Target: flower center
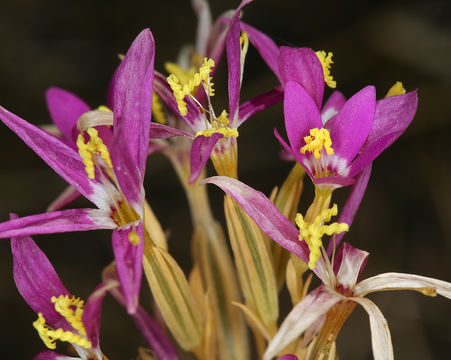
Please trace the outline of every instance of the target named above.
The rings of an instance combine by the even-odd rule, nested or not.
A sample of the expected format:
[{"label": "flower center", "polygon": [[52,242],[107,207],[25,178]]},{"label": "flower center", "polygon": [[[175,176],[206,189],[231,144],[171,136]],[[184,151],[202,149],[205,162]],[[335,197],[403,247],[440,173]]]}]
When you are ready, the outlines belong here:
[{"label": "flower center", "polygon": [[329,235],[338,234],[344,231],[349,231],[349,226],[345,223],[338,223],[336,222],[329,225],[324,225],[324,223],[330,221],[331,217],[337,215],[338,211],[337,205],[335,203],[332,208],[322,210],[312,223],[306,222],[301,214],[298,213],[295,220],[300,230],[299,241],[305,240],[310,250],[309,261],[308,265],[311,270],[315,268],[316,261],[321,257],[322,237],[325,234]]},{"label": "flower center", "polygon": [[331,88],[335,88],[336,86],[336,81],[334,81],[332,75],[330,75],[331,65],[333,63],[332,59],[333,53],[328,51],[327,56],[325,51],[317,51],[316,54],[318,57],[321,63],[323,68],[324,80],[327,85]]},{"label": "flower center", "polygon": [[385,96],[385,98],[398,95],[405,94],[406,92],[406,91],[403,86],[402,82],[397,81],[391,88],[390,88]]},{"label": "flower center", "polygon": [[335,150],[331,147],[332,145],[332,141],[328,130],[324,128],[319,129],[315,128],[310,130],[310,135],[303,138],[306,144],[300,150],[301,153],[305,154],[305,152],[313,152],[315,159],[319,159],[321,157],[321,153],[323,149],[323,147],[328,155],[333,155]]},{"label": "flower center", "polygon": [[33,324],[46,346],[51,349],[55,349],[56,347],[55,341],[58,340],[72,343],[80,346],[86,349],[90,349],[92,347],[92,343],[86,338],[86,331],[82,319],[84,303],[81,299],[64,295],[60,295],[57,299],[54,295],[51,299],[52,303],[54,303],[55,309],[71,326],[77,333],[69,331],[65,331],[61,328],[55,329],[46,324],[46,321],[42,314],[43,313],[38,313],[38,319]]},{"label": "flower center", "polygon": [[[216,133],[222,134],[226,137],[238,137],[238,129],[229,127],[229,121],[227,112],[223,110],[220,116],[216,117],[211,104],[211,97],[214,96],[214,91],[212,79],[210,75],[211,71],[215,67],[215,63],[213,59],[205,57],[197,73],[192,66],[188,71],[181,69],[178,65],[171,63],[166,63],[166,68],[170,74],[167,79],[177,103],[179,112],[183,116],[187,116],[187,108],[184,99],[186,95],[192,98],[199,106],[202,112],[210,115],[209,121],[206,119],[205,129],[198,131],[195,136],[205,136],[210,137]],[[246,33],[242,32],[240,39],[240,53],[241,81],[244,67],[245,57],[247,53],[249,41]],[[207,96],[208,104],[208,110],[204,108],[194,96],[199,86],[202,86]]]}]

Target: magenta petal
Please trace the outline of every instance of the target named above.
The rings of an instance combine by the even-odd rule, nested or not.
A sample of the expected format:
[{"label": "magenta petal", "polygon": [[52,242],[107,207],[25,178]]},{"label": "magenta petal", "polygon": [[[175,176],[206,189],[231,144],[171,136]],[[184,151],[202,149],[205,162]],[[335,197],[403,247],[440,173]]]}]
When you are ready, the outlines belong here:
[{"label": "magenta petal", "polygon": [[32,359],[35,360],[80,360],[80,358],[78,357],[71,357],[59,354],[53,351],[47,350],[41,352]]},{"label": "magenta petal", "polygon": [[151,139],[165,139],[178,136],[183,136],[187,137],[194,138],[194,136],[184,131],[180,130],[164,125],[156,123],[151,123],[151,125],[150,130],[151,130],[150,134]]},{"label": "magenta petal", "polygon": [[[149,133],[151,117],[154,68],[154,39],[149,29],[144,29],[137,37],[132,44],[115,74],[114,81],[113,111],[114,115],[114,137],[117,138],[115,142],[127,147],[133,161],[133,165],[138,169],[141,184],[144,177],[146,159],[149,140]],[[111,157],[115,168],[122,167],[124,161],[130,160],[121,158],[122,149],[117,149],[113,146],[111,150]]]},{"label": "magenta petal", "polygon": [[323,125],[327,125],[325,124],[333,117],[338,114],[338,113],[343,106],[346,102],[346,99],[342,93],[338,91],[334,91],[330,97],[328,99],[322,109],[321,113],[321,117]]},{"label": "magenta petal", "polygon": [[330,133],[332,141],[332,146],[335,152],[336,156],[347,159],[350,164],[361,148],[367,138],[373,122],[375,108],[376,94],[374,86],[367,86],[349,99],[343,106],[334,120]]},{"label": "magenta petal", "polygon": [[223,138],[224,134],[216,133],[210,137],[202,136],[197,136],[194,140],[191,148],[190,165],[190,173],[189,184],[194,183],[203,169],[210,156],[210,154],[219,139]]},{"label": "magenta petal", "polygon": [[34,151],[55,171],[65,180],[100,208],[109,208],[108,200],[109,196],[104,189],[102,185],[96,184],[96,180],[90,180],[87,176],[84,165],[78,153],[57,138],[53,136],[4,109],[0,106],[0,119],[13,131]]},{"label": "magenta petal", "polygon": [[257,50],[262,58],[268,66],[280,80],[278,64],[279,49],[272,39],[253,27],[247,24],[241,23],[241,29],[247,32],[248,38],[251,43]]},{"label": "magenta petal", "polygon": [[[82,317],[82,320],[86,330],[87,338],[91,341],[93,349],[98,348],[99,344],[99,337],[100,323],[102,303],[104,298],[107,293],[113,286],[113,284],[109,284],[101,283],[96,288],[90,296],[87,301],[85,305]],[[115,286],[119,286],[117,282]]]},{"label": "magenta petal", "polygon": [[241,71],[240,58],[241,54],[240,37],[240,18],[239,20],[240,10],[238,9],[231,20],[226,39],[227,58],[228,68],[228,84],[229,106],[229,117],[233,125],[237,123],[238,119],[239,102],[241,83]]},{"label": "magenta petal", "polygon": [[279,52],[279,56],[278,63],[281,81],[283,85],[290,81],[295,81],[305,89],[310,95],[313,98],[318,109],[321,108],[324,89],[324,77],[322,64],[314,51],[308,48],[296,48],[281,46]]},{"label": "magenta petal", "polygon": [[[349,196],[340,214],[338,222],[341,223],[345,223],[351,226],[355,215],[359,207],[362,200],[367,187],[371,172],[372,167],[370,163],[358,176],[352,188]],[[337,250],[345,233],[343,232],[334,236],[334,238],[331,238],[329,242],[327,252],[329,256],[331,256],[334,248],[334,241],[335,243],[335,247]]]},{"label": "magenta petal", "polygon": [[71,209],[28,216],[0,223],[0,238],[6,238],[16,236],[24,236],[42,234],[47,234],[77,231],[81,231],[103,229],[112,229],[117,226],[112,219],[101,210],[97,209]]},{"label": "magenta petal", "polygon": [[295,355],[291,354],[288,354],[284,355],[278,358],[278,360],[298,360],[298,359]]},{"label": "magenta petal", "polygon": [[158,96],[172,111],[176,115],[184,120],[191,129],[195,132],[203,128],[205,123],[205,118],[200,114],[199,108],[192,100],[187,97],[183,100],[187,103],[187,115],[183,117],[180,113],[178,109],[177,102],[169,85],[166,79],[161,73],[155,72],[154,81],[154,91]]},{"label": "magenta petal", "polygon": [[305,145],[304,137],[309,135],[309,131],[314,128],[321,128],[322,124],[319,110],[312,98],[309,94],[302,86],[295,82],[290,81],[286,85],[284,99],[284,108],[285,124],[288,137],[291,147],[295,153],[299,153],[301,148]]},{"label": "magenta petal", "polygon": [[376,108],[373,123],[367,139],[363,145],[360,155],[356,158],[351,167],[351,175],[359,173],[366,165],[370,163],[384,150],[394,142],[406,129],[412,120],[417,108],[417,104],[418,100],[416,91],[402,95],[392,96],[376,102]]},{"label": "magenta petal", "polygon": [[243,209],[255,222],[264,233],[283,247],[296,255],[306,262],[308,262],[309,251],[306,242],[299,242],[299,232],[291,222],[284,216],[279,211],[263,193],[252,188],[237,180],[222,176],[214,176],[203,180],[202,183],[212,183],[218,186],[235,200]]},{"label": "magenta petal", "polygon": [[[158,359],[167,360],[178,360],[178,356],[174,346],[164,331],[156,321],[148,315],[148,313],[139,305],[135,313],[131,315],[136,325],[141,331],[143,335],[146,339],[150,347],[155,353]],[[118,280],[117,275],[116,268],[109,266],[103,274],[105,282],[104,289],[108,288],[111,294],[122,306],[126,307],[126,302],[122,290],[117,281]]]},{"label": "magenta petal", "polygon": [[64,136],[68,139],[72,140],[72,130],[75,125],[76,127],[77,122],[81,115],[91,110],[89,106],[85,102],[75,95],[62,89],[55,87],[51,87],[46,92],[46,101],[52,120]]},{"label": "magenta petal", "polygon": [[[11,242],[11,247],[13,258],[13,273],[15,282],[18,289],[23,298],[36,313],[42,313],[47,322],[53,326],[59,328],[70,329],[63,317],[55,310],[54,305],[51,301],[51,296],[70,295],[70,294],[61,281],[52,265],[46,256],[31,238],[27,236],[25,237],[12,237]],[[16,218],[15,214],[10,216],[12,219]]]},{"label": "magenta petal", "polygon": [[72,202],[82,195],[73,187],[69,185],[49,206],[47,209],[47,212],[51,212],[59,210]]},{"label": "magenta petal", "polygon": [[345,289],[352,289],[356,285],[358,278],[364,267],[369,254],[368,252],[352,247],[349,243],[344,242],[342,248],[342,252],[341,263],[338,272],[336,276],[338,286],[341,286]]},{"label": "magenta petal", "polygon": [[283,99],[283,89],[279,87],[274,89],[260,95],[246,102],[239,107],[239,116],[237,126],[238,127],[243,123],[249,118],[258,112],[262,111],[270,106],[279,102]]},{"label": "magenta petal", "polygon": [[[140,222],[135,226],[130,226],[125,229],[118,229],[113,232],[112,241],[118,275],[124,294],[126,300],[128,313],[132,314],[136,311],[139,301],[139,295],[142,273],[142,260],[144,248],[144,234],[142,222]],[[131,231],[136,231],[142,241],[137,245],[131,244],[128,236]]]}]

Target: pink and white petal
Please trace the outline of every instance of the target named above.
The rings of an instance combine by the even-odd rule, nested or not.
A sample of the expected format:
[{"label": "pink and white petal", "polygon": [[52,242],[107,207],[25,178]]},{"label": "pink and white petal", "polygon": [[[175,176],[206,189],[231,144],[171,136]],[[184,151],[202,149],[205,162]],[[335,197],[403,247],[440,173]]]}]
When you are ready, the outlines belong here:
[{"label": "pink and white petal", "polygon": [[202,55],[206,54],[207,45],[209,37],[211,33],[212,27],[212,18],[210,8],[208,2],[205,0],[192,0],[191,2],[198,19],[198,24],[196,34],[196,42],[195,47],[196,53]]},{"label": "pink and white petal", "polygon": [[344,297],[336,293],[331,291],[326,287],[320,286],[305,297],[295,306],[283,321],[277,333],[269,343],[262,360],[269,360],[278,354],[289,344],[303,333],[320,318],[325,314]]},{"label": "pink and white petal", "polygon": [[[54,305],[51,301],[52,296],[71,295],[61,281],[49,260],[36,244],[30,236],[22,237],[11,237],[11,247],[13,258],[13,276],[18,290],[24,299],[33,310],[37,313],[42,313],[48,324],[70,330],[69,326],[62,316],[55,310]],[[12,219],[16,218],[16,215],[11,215]]]},{"label": "pink and white petal", "polygon": [[119,283],[102,283],[98,285],[94,291],[89,297],[85,305],[82,317],[83,324],[84,324],[88,340],[90,340],[92,344],[92,349],[98,349],[99,345],[99,338],[100,322],[102,306],[102,303],[105,296],[112,288],[119,286]]},{"label": "pink and white petal", "polygon": [[51,212],[59,210],[72,202],[82,195],[77,191],[73,186],[69,185],[47,208],[47,212]]},{"label": "pink and white petal", "polygon": [[321,114],[322,122],[325,126],[327,122],[336,115],[337,115],[340,110],[346,102],[346,99],[342,93],[338,91],[334,91],[328,99],[322,109]]},{"label": "pink and white petal", "polygon": [[54,136],[29,123],[0,106],[0,119],[34,151],[56,172],[65,180],[74,187],[82,194],[100,208],[106,209],[110,209],[110,198],[103,185],[97,179],[91,180],[87,177],[84,165],[78,153]]},{"label": "pink and white petal", "polygon": [[294,81],[301,85],[313,99],[318,109],[321,109],[324,89],[324,76],[322,64],[314,51],[308,48],[296,48],[281,46],[279,50],[278,66],[279,68],[281,82],[285,86],[287,82]]},{"label": "pink and white petal", "polygon": [[332,127],[330,131],[330,136],[332,140],[332,146],[336,155],[346,159],[349,165],[359,151],[367,138],[373,122],[375,109],[376,93],[374,86],[367,86],[350,98],[343,106],[334,120]]},{"label": "pink and white petal", "polygon": [[367,252],[353,247],[349,244],[345,242],[342,247],[341,260],[340,266],[336,278],[337,286],[341,288],[344,292],[354,287],[363,268],[366,263],[369,253]]},{"label": "pink and white petal", "polygon": [[[341,223],[345,223],[351,226],[355,215],[359,207],[362,200],[367,187],[371,172],[372,165],[370,164],[359,174],[357,178],[351,189],[350,194],[340,214],[338,222]],[[330,240],[328,246],[327,252],[329,256],[331,256],[334,248],[337,250],[345,233],[346,232],[341,233],[333,236]]]},{"label": "pink and white petal", "polygon": [[365,309],[369,316],[371,333],[373,356],[375,360],[393,360],[394,358],[392,342],[390,333],[387,322],[380,310],[373,302],[368,299],[361,297],[348,298],[358,303]]},{"label": "pink and white petal", "polygon": [[278,63],[279,49],[272,39],[271,39],[266,35],[253,27],[245,23],[241,23],[241,29],[246,31],[249,40],[252,44],[257,50],[262,58],[268,66],[280,80],[279,70]]},{"label": "pink and white petal", "polygon": [[[142,222],[140,222],[136,225],[131,225],[126,228],[118,229],[114,230],[112,238],[114,254],[115,255],[118,277],[125,296],[127,310],[129,314],[135,313],[139,302],[139,296],[142,274],[142,260],[144,248],[144,234]],[[136,232],[140,238],[140,243],[137,245],[133,245],[129,239],[129,235],[132,231]]]},{"label": "pink and white petal", "polygon": [[150,135],[151,139],[165,139],[178,136],[183,136],[187,137],[194,138],[194,136],[184,131],[180,130],[164,125],[156,123],[151,123],[150,130]]},{"label": "pink and white petal", "polygon": [[308,262],[309,250],[305,242],[299,242],[299,232],[293,224],[284,216],[279,211],[269,199],[262,193],[237,180],[223,176],[214,176],[204,180],[200,183],[212,183],[218,186],[238,203],[243,209],[255,222],[264,233],[280,245],[306,262]]},{"label": "pink and white petal", "polygon": [[322,124],[319,110],[313,99],[305,89],[295,81],[290,81],[285,85],[284,106],[284,113],[286,130],[291,147],[295,153],[299,153],[301,148],[305,145],[304,137],[309,135],[310,130],[314,128],[321,128]]},{"label": "pink and white petal", "polygon": [[338,176],[322,177],[316,178],[312,177],[313,182],[318,186],[331,188],[334,189],[342,187],[348,186],[354,183],[355,181],[354,179],[348,176],[342,176],[336,175]]},{"label": "pink and white petal", "polygon": [[[151,118],[155,46],[152,34],[149,29],[145,29],[135,39],[117,70],[114,77],[113,96],[114,132],[115,143],[121,143],[123,147],[128,147],[128,151],[140,177],[140,185],[143,181],[148,148]],[[130,159],[122,159],[122,150],[112,146],[110,150],[112,161],[116,169],[124,167],[124,162]]]},{"label": "pink and white petal", "polygon": [[249,118],[255,114],[279,102],[283,99],[283,90],[280,86],[265,93],[261,94],[250,100],[242,104],[239,108],[239,114],[237,128]]},{"label": "pink and white petal", "polygon": [[180,113],[178,109],[177,102],[169,85],[167,82],[166,77],[159,73],[155,71],[154,82],[154,91],[158,96],[169,108],[175,114],[179,117],[183,119],[191,129],[195,132],[204,128],[205,124],[205,119],[201,114],[197,105],[193,103],[193,101],[186,96],[184,100],[187,105],[187,115],[183,117]]},{"label": "pink and white petal", "polygon": [[80,358],[78,357],[71,357],[59,354],[53,351],[47,350],[41,352],[32,359],[35,360],[80,360]]},{"label": "pink and white petal", "polygon": [[75,95],[65,90],[55,87],[51,87],[45,93],[47,105],[52,119],[55,124],[66,139],[72,140],[72,130],[76,125],[79,118],[85,113],[91,110],[91,109],[85,102]]},{"label": "pink and white petal", "polygon": [[412,274],[396,273],[385,273],[363,280],[357,284],[354,290],[354,294],[357,296],[365,296],[366,294],[378,291],[401,290],[411,290],[418,291],[426,295],[432,296],[436,293],[449,299],[451,299],[451,283],[436,279]]},{"label": "pink and white petal", "polygon": [[359,155],[352,164],[351,169],[351,174],[357,174],[364,167],[375,159],[384,150],[392,144],[407,128],[415,115],[418,100],[416,90],[403,95],[392,96],[376,102],[376,106],[373,124],[371,129]]},{"label": "pink and white petal", "polygon": [[210,137],[200,135],[195,137],[191,148],[190,163],[190,174],[189,183],[191,184],[195,182],[199,176],[209,158],[212,151],[218,140],[224,137],[224,135],[219,133],[215,133]]},{"label": "pink and white petal", "polygon": [[82,231],[102,229],[112,229],[118,226],[103,210],[95,209],[69,209],[64,210],[28,216],[14,219],[0,223],[0,238],[5,238],[19,236],[23,236],[43,234],[49,234],[76,231]]}]

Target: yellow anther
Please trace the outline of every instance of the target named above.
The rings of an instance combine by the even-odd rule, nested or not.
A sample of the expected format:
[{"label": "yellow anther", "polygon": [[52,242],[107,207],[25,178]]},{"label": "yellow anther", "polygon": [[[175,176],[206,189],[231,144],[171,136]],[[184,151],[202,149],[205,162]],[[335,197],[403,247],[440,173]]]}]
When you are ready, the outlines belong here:
[{"label": "yellow anther", "polygon": [[212,69],[215,65],[214,60],[205,58],[203,62],[199,69],[199,72],[194,74],[187,82],[183,83],[180,80],[176,75],[172,74],[167,78],[167,81],[173,91],[174,96],[176,99],[179,111],[183,117],[187,114],[186,102],[183,100],[185,96],[190,94],[194,91],[196,87],[203,83],[206,91],[209,96],[214,96],[213,84],[211,81],[212,79],[209,75]]},{"label": "yellow anther", "polygon": [[112,110],[107,107],[108,106],[103,105],[99,106],[96,110],[104,111],[108,112],[112,112]]},{"label": "yellow anther", "polygon": [[324,225],[324,223],[330,221],[331,217],[337,215],[338,211],[337,205],[335,203],[332,208],[323,210],[315,219],[312,224],[305,222],[303,216],[299,212],[296,216],[296,223],[298,226],[300,231],[299,238],[300,241],[305,240],[310,250],[309,262],[308,265],[310,269],[314,269],[316,262],[321,256],[322,236],[325,234],[329,235],[338,234],[344,231],[349,231],[349,226],[345,223],[338,223],[336,222],[329,225]]},{"label": "yellow anther", "polygon": [[221,114],[216,120],[221,124],[227,126],[229,125],[228,113],[224,110],[223,110]]},{"label": "yellow anther", "polygon": [[187,70],[178,65],[178,64],[170,62],[166,62],[164,65],[166,70],[169,74],[172,74],[178,78],[182,86],[188,83],[190,79],[194,78],[193,77],[196,72],[196,67],[192,66],[189,70]]},{"label": "yellow anther", "polygon": [[323,68],[324,78],[325,83],[331,88],[335,88],[336,86],[336,81],[334,81],[332,76],[330,74],[331,64],[333,64],[332,58],[333,54],[334,53],[330,52],[326,55],[326,51],[317,51],[316,54],[321,62]]},{"label": "yellow anther", "polygon": [[406,91],[403,86],[402,82],[397,81],[391,88],[390,88],[385,96],[385,98],[397,95],[405,94],[406,92]]},{"label": "yellow anther", "polygon": [[58,340],[68,342],[82,347],[86,349],[92,348],[92,344],[89,340],[82,336],[74,333],[70,331],[65,331],[60,328],[55,330],[45,323],[46,321],[42,314],[43,313],[38,313],[38,318],[33,324],[34,327],[38,332],[45,345],[50,349],[55,349],[56,347],[55,341]]},{"label": "yellow anther", "polygon": [[136,229],[134,229],[128,234],[128,238],[131,244],[135,246],[140,244],[141,240],[139,236],[136,231]]},{"label": "yellow anther", "polygon": [[166,124],[166,119],[163,112],[163,106],[158,97],[155,93],[153,93],[152,104],[152,113],[153,117],[157,123],[164,124]]},{"label": "yellow anther", "polygon": [[198,136],[202,136],[211,137],[213,134],[218,133],[222,134],[227,138],[228,138],[232,136],[237,137],[239,136],[237,128],[221,127],[217,128],[210,128],[203,130],[199,131],[196,133],[196,137]]},{"label": "yellow anther", "polygon": [[55,304],[55,310],[64,317],[69,324],[82,335],[86,336],[86,332],[82,321],[82,317],[84,306],[84,302],[80,299],[73,296],[71,298],[67,295],[60,295],[57,299],[54,295],[51,299],[51,302]]},{"label": "yellow anther", "polygon": [[310,136],[303,137],[306,144],[300,150],[301,153],[305,154],[306,151],[313,152],[316,159],[319,159],[321,156],[321,152],[324,148],[328,155],[333,155],[335,150],[331,147],[332,143],[330,136],[330,134],[328,130],[324,128],[319,129],[315,128],[310,130]]},{"label": "yellow anther", "polygon": [[79,150],[79,153],[85,166],[85,171],[87,172],[89,179],[94,179],[95,175],[94,168],[94,156],[97,155],[101,157],[105,162],[109,168],[113,168],[108,149],[98,135],[98,131],[94,128],[89,128],[87,132],[91,139],[86,143],[84,141],[84,137],[82,133],[80,133],[77,139],[76,143]]}]

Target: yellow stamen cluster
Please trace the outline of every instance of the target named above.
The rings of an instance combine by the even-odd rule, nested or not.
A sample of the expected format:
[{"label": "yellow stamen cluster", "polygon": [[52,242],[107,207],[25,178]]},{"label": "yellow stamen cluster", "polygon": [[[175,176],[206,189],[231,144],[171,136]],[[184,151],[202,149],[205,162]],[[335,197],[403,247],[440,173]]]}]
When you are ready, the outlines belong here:
[{"label": "yellow stamen cluster", "polygon": [[308,265],[310,269],[314,269],[316,262],[321,256],[322,238],[324,234],[330,235],[334,234],[338,234],[344,231],[349,231],[349,226],[345,223],[338,223],[336,222],[329,225],[324,225],[324,223],[330,221],[331,217],[337,215],[338,211],[337,205],[335,203],[332,208],[322,210],[312,223],[305,222],[303,216],[298,213],[295,220],[300,230],[299,239],[300,241],[305,240],[310,250],[309,262]]},{"label": "yellow stamen cluster", "polygon": [[323,68],[324,78],[325,83],[331,88],[335,88],[336,86],[336,81],[334,81],[332,75],[330,75],[331,65],[333,63],[332,59],[333,53],[328,51],[327,56],[325,51],[317,51],[316,54],[321,62]]},{"label": "yellow stamen cluster", "polygon": [[152,102],[152,112],[153,118],[157,123],[162,124],[166,124],[166,119],[163,112],[163,106],[155,92],[153,93]]},{"label": "yellow stamen cluster", "polygon": [[300,150],[301,153],[305,154],[306,151],[313,152],[316,159],[319,159],[321,156],[321,152],[324,148],[328,155],[333,155],[335,150],[331,147],[332,145],[332,141],[330,137],[330,134],[328,130],[324,128],[319,129],[315,128],[310,130],[310,135],[303,138],[306,144]]},{"label": "yellow stamen cluster", "polygon": [[228,138],[232,136],[237,137],[239,136],[237,128],[232,128],[228,127],[229,121],[227,111],[223,110],[220,116],[215,119],[217,120],[212,120],[211,123],[212,127],[204,130],[198,131],[195,136],[203,136],[210,137],[216,133],[220,133],[224,135],[224,136]]},{"label": "yellow stamen cluster", "polygon": [[391,88],[390,88],[385,96],[385,98],[398,95],[405,94],[406,92],[406,91],[403,86],[402,82],[397,81]]},{"label": "yellow stamen cluster", "polygon": [[79,334],[74,333],[70,331],[64,331],[62,328],[54,329],[47,325],[42,313],[38,313],[38,319],[33,324],[46,346],[51,349],[55,349],[56,347],[55,341],[58,340],[72,343],[73,344],[78,345],[86,349],[90,349],[92,347],[92,343],[86,338],[86,332],[82,320],[84,302],[78,298],[62,295],[57,298],[52,296],[51,300],[55,305],[55,310],[64,317],[67,321]]},{"label": "yellow stamen cluster", "polygon": [[100,156],[105,162],[109,168],[113,168],[108,149],[98,135],[98,131],[94,128],[90,128],[86,131],[90,137],[90,139],[86,144],[84,138],[83,133],[80,133],[77,139],[76,143],[79,150],[79,153],[85,165],[85,169],[90,179],[94,179],[95,175],[94,167],[94,156]]},{"label": "yellow stamen cluster", "polygon": [[204,58],[203,62],[199,69],[199,72],[194,74],[194,77],[190,78],[188,82],[182,85],[181,81],[173,74],[169,75],[167,79],[168,83],[173,91],[174,96],[177,102],[179,112],[184,117],[187,113],[187,109],[185,101],[183,100],[185,96],[191,94],[197,86],[198,86],[203,82],[204,87],[209,96],[214,96],[213,82],[211,82],[212,78],[209,76],[215,64],[213,59]]}]

